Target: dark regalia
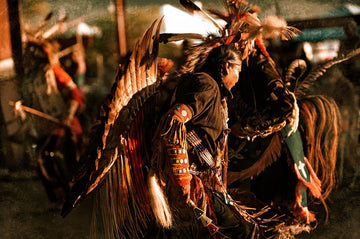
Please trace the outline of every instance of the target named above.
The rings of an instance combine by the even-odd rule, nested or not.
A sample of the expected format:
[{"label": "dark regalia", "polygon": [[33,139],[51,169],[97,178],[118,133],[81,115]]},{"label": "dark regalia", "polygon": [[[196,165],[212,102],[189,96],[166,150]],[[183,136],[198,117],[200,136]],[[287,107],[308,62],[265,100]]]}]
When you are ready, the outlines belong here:
[{"label": "dark regalia", "polygon": [[[302,141],[298,131],[299,115],[304,117],[304,127],[309,126],[310,111],[317,108],[307,104],[305,98],[298,109],[297,95],[287,89],[285,83],[274,69],[274,65],[263,44],[263,37],[276,37],[291,38],[297,30],[282,24],[273,24],[269,21],[261,22],[256,16],[258,8],[243,1],[224,1],[227,10],[225,14],[211,10],[212,15],[225,21],[226,26],[220,26],[213,18],[190,1],[179,1],[186,9],[207,19],[215,24],[219,30],[217,34],[200,38],[204,41],[188,50],[184,66],[173,76],[157,78],[157,66],[159,43],[191,37],[199,38],[199,34],[160,34],[161,21],[155,21],[136,44],[127,62],[119,67],[112,89],[101,108],[99,124],[95,125],[91,139],[70,195],[63,207],[62,216],[66,215],[85,198],[99,187],[98,199],[102,210],[105,238],[198,238],[203,237],[224,238],[228,235],[235,238],[283,236],[289,238],[309,228],[307,215],[304,221],[287,212],[279,211],[250,194],[244,194],[235,188],[228,190],[227,163],[228,110],[225,98],[231,98],[231,92],[215,77],[199,70],[207,61],[214,50],[230,45],[240,51],[244,67],[258,66],[262,91],[250,90],[247,95],[234,96],[235,104],[231,104],[229,116],[235,115],[231,122],[238,137],[255,140],[269,136],[270,148],[262,155],[256,152],[262,166],[256,165],[246,175],[252,176],[273,163],[280,154],[283,139],[295,144]],[[289,146],[289,158],[297,158],[297,164],[292,163],[294,180],[300,181],[304,187],[299,191],[303,199],[308,188],[315,197],[321,198],[317,169],[313,170],[310,157],[306,161],[303,154],[291,153],[293,149]],[[301,180],[301,172],[306,170],[309,181]],[[299,207],[302,213],[307,210],[302,203]],[[308,152],[312,149],[306,145],[304,151]],[[332,102],[326,101],[327,106],[333,106]],[[259,104],[254,104],[254,96]],[[306,132],[314,132],[309,127]],[[303,86],[312,81],[308,79]],[[249,82],[241,82],[250,86]],[[244,81],[250,78],[240,78]]]}]

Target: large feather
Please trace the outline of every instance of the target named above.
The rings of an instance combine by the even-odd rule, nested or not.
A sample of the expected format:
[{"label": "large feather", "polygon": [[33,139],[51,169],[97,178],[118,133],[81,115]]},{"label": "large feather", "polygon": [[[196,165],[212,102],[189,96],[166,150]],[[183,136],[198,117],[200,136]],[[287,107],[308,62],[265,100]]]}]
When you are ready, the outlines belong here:
[{"label": "large feather", "polygon": [[37,37],[41,34],[41,32],[45,26],[49,23],[53,15],[53,12],[52,12],[48,13],[48,14],[40,25],[35,31],[35,33],[33,34],[36,38]]},{"label": "large feather", "polygon": [[269,16],[265,18],[261,25],[262,27],[262,34],[263,38],[267,39],[270,38],[274,38],[281,37],[281,40],[288,40],[298,35],[301,31],[293,27],[287,26],[286,20],[282,18],[277,16]]},{"label": "large feather", "polygon": [[218,28],[218,30],[222,31],[222,27],[218,24],[216,20],[211,17],[211,16],[201,9],[194,3],[190,0],[180,0],[180,2],[184,8],[190,12],[191,13],[195,15],[197,15],[205,19],[205,20],[209,20],[212,23]]},{"label": "large feather", "polygon": [[316,80],[321,76],[330,68],[335,65],[348,60],[360,54],[360,48],[358,48],[354,50],[345,55],[339,57],[333,60],[327,62],[319,66],[309,73],[307,76],[299,85],[295,90],[295,93],[296,97],[300,97],[306,95],[304,94],[308,93],[309,88],[314,82]]},{"label": "large feather", "polygon": [[[162,22],[162,18],[159,22],[155,21],[136,44],[127,64],[119,67],[112,89],[101,108],[100,112],[101,124],[97,126],[97,130],[94,136],[97,147],[96,152],[88,154],[87,159],[88,164],[85,168],[85,172],[81,172],[81,179],[75,184],[68,202],[64,206],[62,214],[64,216],[81,200],[95,189],[110,171],[115,164],[118,170],[125,172],[132,167],[131,162],[127,162],[131,153],[127,153],[128,141],[127,134],[131,125],[142,105],[151,94],[142,92],[146,91],[155,92],[153,90],[156,80],[156,68],[158,51],[160,28]],[[126,190],[131,190],[132,179],[129,177],[130,173],[128,172],[126,177],[122,177],[117,184],[122,185],[128,189]],[[154,39],[152,42],[153,30],[157,23],[157,29],[154,35]],[[121,163],[114,164],[120,159]]]},{"label": "large feather", "polygon": [[[296,84],[298,79],[301,78],[306,71],[307,69],[307,65],[305,61],[301,59],[297,59],[293,61],[292,61],[288,67],[287,72],[286,70],[285,81],[287,84],[288,82],[290,86],[293,83],[290,81],[295,81],[295,86]],[[300,70],[300,72],[296,77],[295,75],[296,68]]]}]

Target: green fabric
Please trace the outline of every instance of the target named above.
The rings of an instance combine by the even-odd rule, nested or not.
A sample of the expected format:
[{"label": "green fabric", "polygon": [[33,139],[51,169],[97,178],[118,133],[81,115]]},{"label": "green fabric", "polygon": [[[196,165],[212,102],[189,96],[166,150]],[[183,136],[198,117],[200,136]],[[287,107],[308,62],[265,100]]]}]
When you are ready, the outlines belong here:
[{"label": "green fabric", "polygon": [[[281,131],[282,136],[285,138],[285,142],[288,148],[295,165],[303,179],[307,182],[310,182],[310,174],[308,169],[306,165],[302,141],[302,139],[299,131],[297,130],[288,137],[286,138],[287,135],[291,128],[289,124],[287,124]],[[307,207],[307,191],[305,187],[300,189],[301,199],[302,199],[301,204],[303,207]]]},{"label": "green fabric", "polygon": [[310,182],[310,174],[305,162],[304,155],[304,153],[302,141],[300,133],[298,130],[293,133],[288,137],[286,139],[286,136],[291,128],[290,125],[287,124],[281,131],[282,136],[285,138],[285,142],[289,150],[293,160],[302,177],[306,182]]}]

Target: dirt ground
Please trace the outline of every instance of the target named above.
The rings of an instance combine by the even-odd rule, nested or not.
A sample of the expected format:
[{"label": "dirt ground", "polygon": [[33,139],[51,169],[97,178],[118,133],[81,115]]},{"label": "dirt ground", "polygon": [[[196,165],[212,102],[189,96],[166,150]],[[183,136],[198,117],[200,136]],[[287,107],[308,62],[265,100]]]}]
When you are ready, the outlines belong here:
[{"label": "dirt ground", "polygon": [[[360,182],[359,177],[353,186],[350,186],[352,179],[352,170],[349,170],[344,179],[343,183],[334,190],[326,201],[329,211],[329,219],[326,225],[322,224],[323,220],[320,220],[321,224],[309,234],[302,234],[296,237],[296,239],[308,239],[312,238],[321,239],[356,239],[360,238]],[[324,211],[318,213],[317,218],[319,219],[324,218]]]},{"label": "dirt ground", "polygon": [[34,172],[19,172],[11,173],[7,172],[2,172],[0,180],[0,238],[5,239],[56,239],[89,238],[89,233],[92,205],[90,201],[86,201],[64,219],[60,215],[60,205],[55,205],[49,201],[40,180]]},{"label": "dirt ground", "polygon": [[[55,205],[49,202],[41,183],[35,172],[10,172],[6,170],[1,170],[0,175],[0,239],[7,239],[86,239],[90,237],[90,229],[92,205],[92,199],[85,201],[64,219],[60,215],[60,205]],[[312,238],[321,239],[356,239],[360,238],[360,185],[359,179],[353,188],[349,188],[350,176],[341,187],[340,185],[332,194],[327,203],[329,208],[329,223],[326,225],[320,225],[313,231],[309,234],[305,233],[298,236],[295,238],[304,239]],[[324,217],[322,212],[319,212],[318,218]]]}]

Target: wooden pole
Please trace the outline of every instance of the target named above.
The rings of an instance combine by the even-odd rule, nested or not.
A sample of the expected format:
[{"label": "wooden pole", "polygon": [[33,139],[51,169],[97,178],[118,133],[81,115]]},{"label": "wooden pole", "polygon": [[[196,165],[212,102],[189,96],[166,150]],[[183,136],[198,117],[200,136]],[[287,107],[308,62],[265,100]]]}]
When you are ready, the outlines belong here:
[{"label": "wooden pole", "polygon": [[23,144],[16,143],[10,140],[9,136],[14,135],[18,132],[20,125],[18,121],[14,121],[14,116],[10,109],[12,108],[7,105],[8,100],[17,100],[20,98],[19,91],[19,87],[22,82],[23,74],[21,33],[20,16],[19,10],[20,0],[0,0],[0,27],[1,31],[0,42],[0,62],[5,63],[0,71],[0,118],[2,125],[0,122],[0,156],[4,166],[10,169],[15,170],[25,166],[25,149]]},{"label": "wooden pole", "polygon": [[24,70],[23,71],[22,52],[21,27],[20,23],[20,19],[19,8],[20,4],[19,0],[7,0],[8,3],[9,19],[11,35],[11,39],[12,55],[14,62],[15,66],[15,70],[18,77],[18,79],[22,79],[23,74]]},{"label": "wooden pole", "polygon": [[118,38],[119,48],[120,58],[122,58],[126,56],[127,52],[127,46],[126,39],[127,41],[126,34],[125,17],[124,4],[124,0],[116,0],[116,12],[117,24]]}]

